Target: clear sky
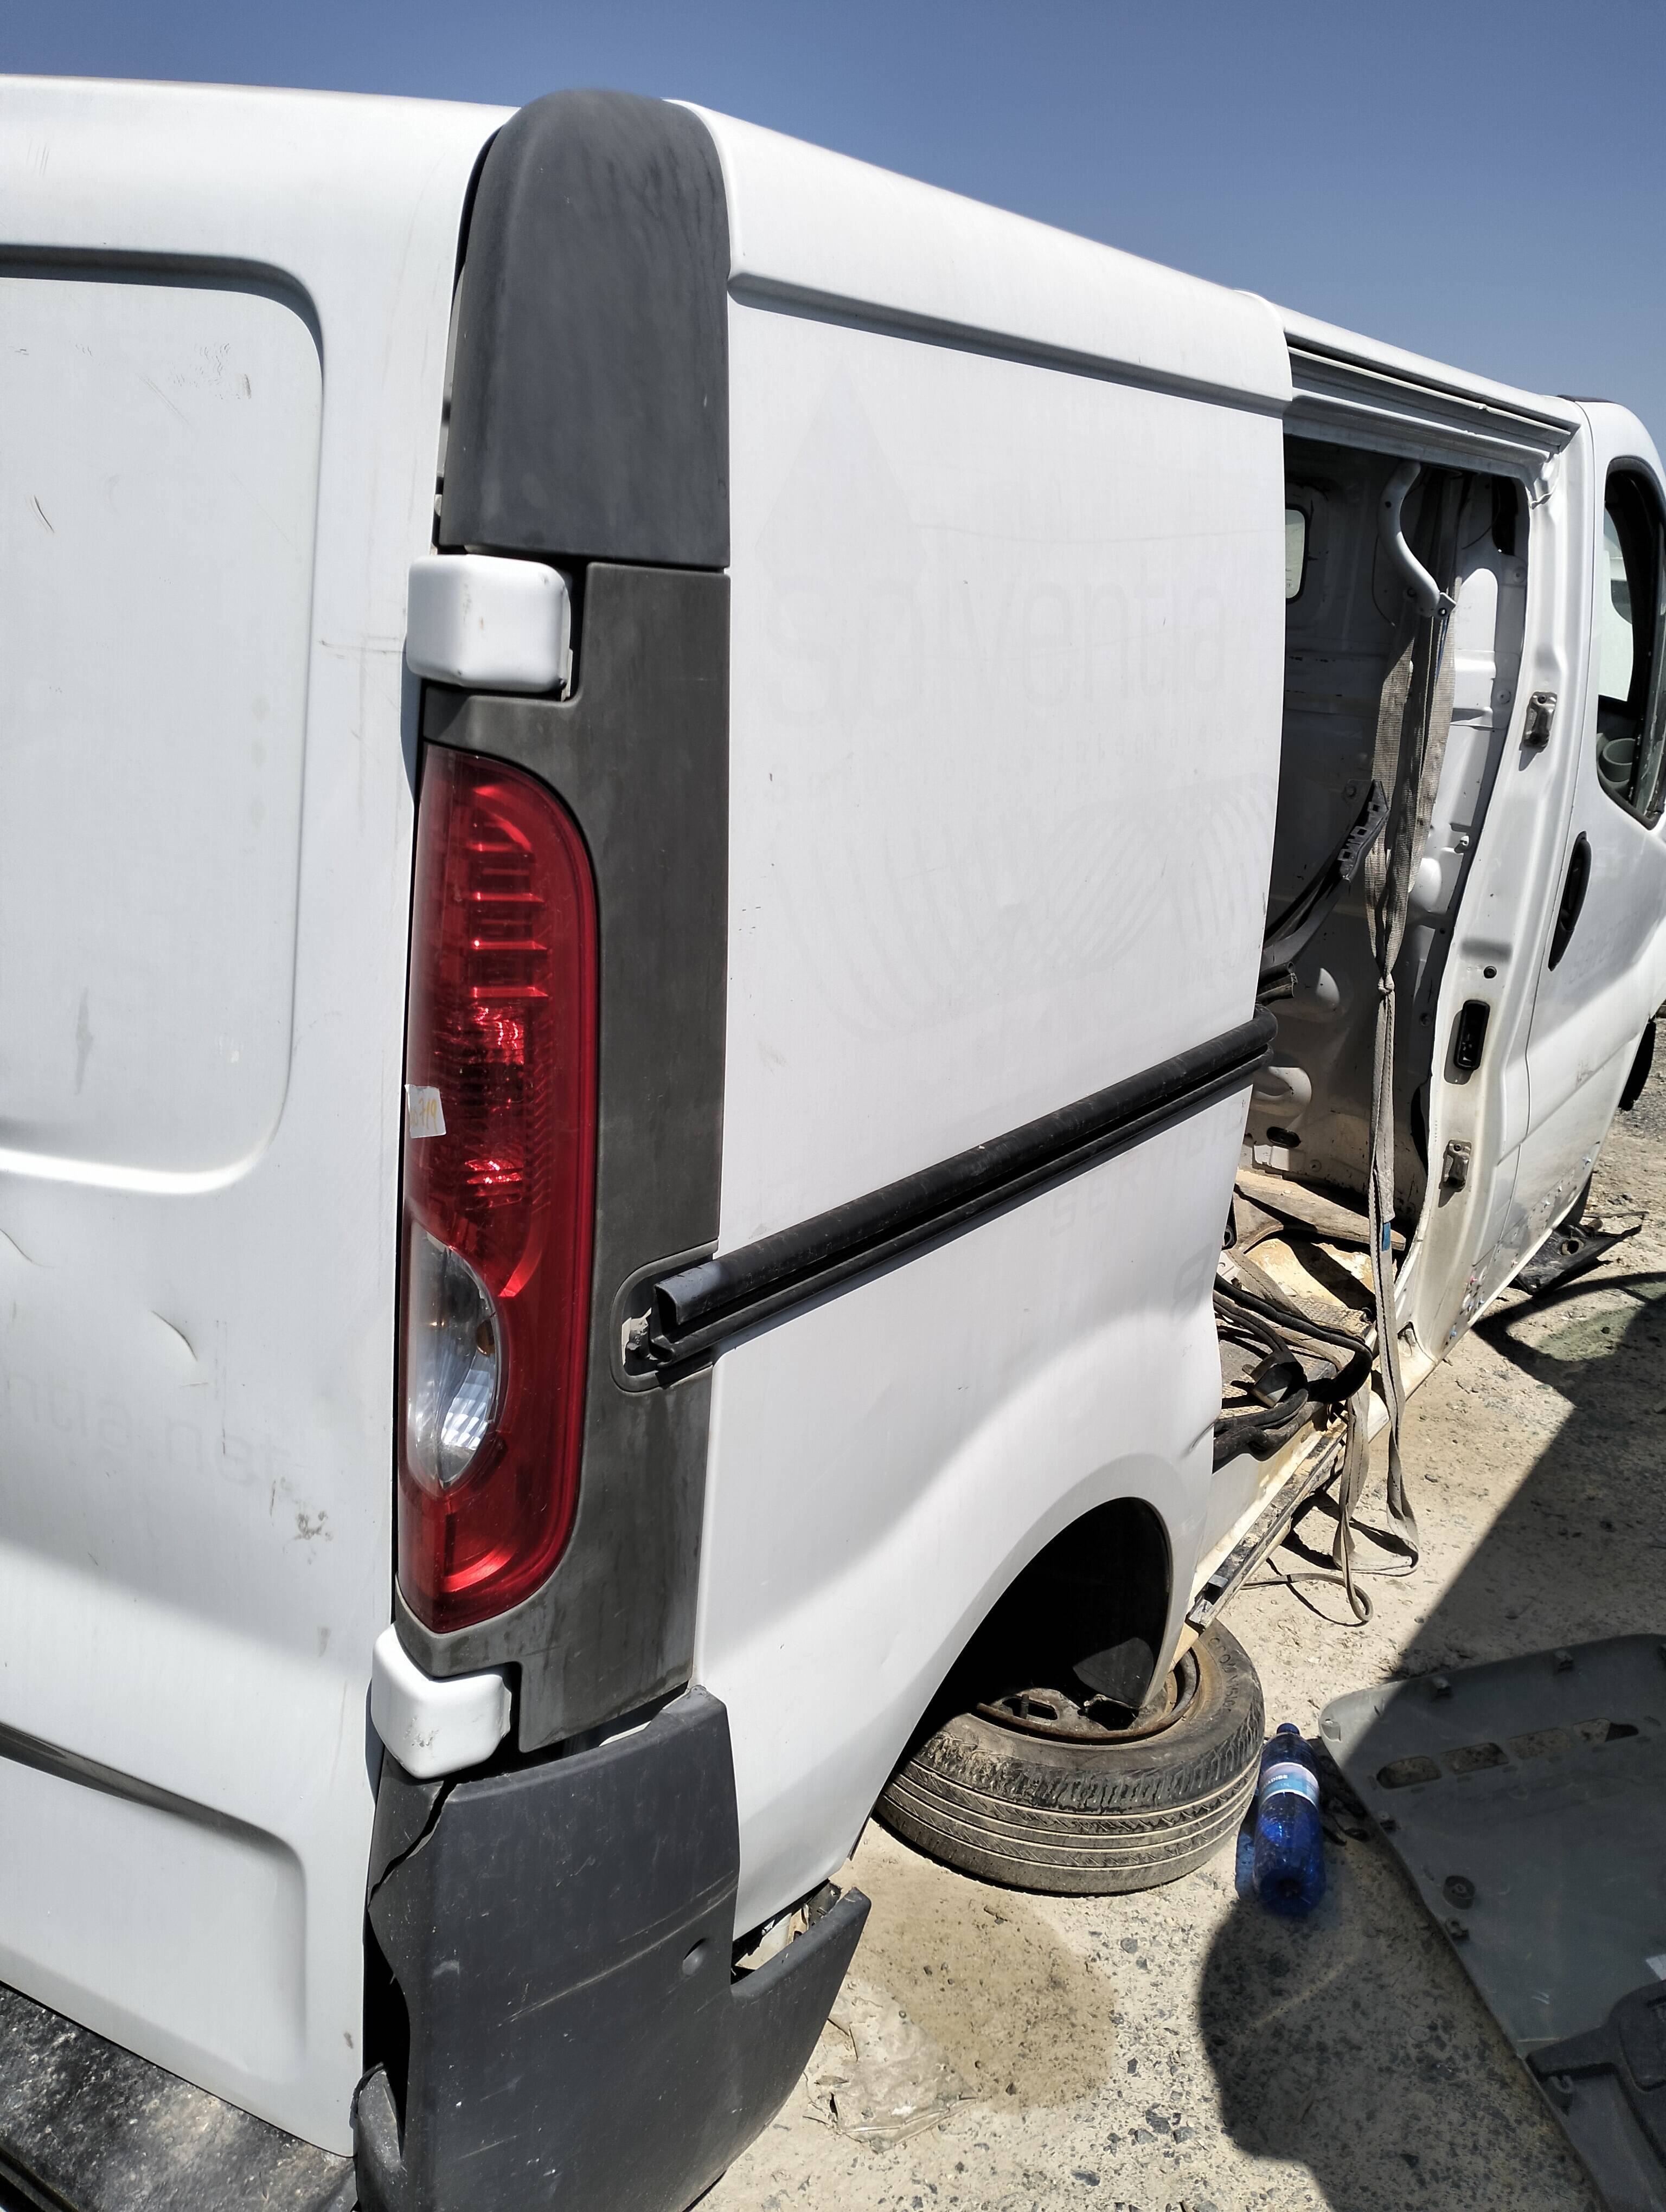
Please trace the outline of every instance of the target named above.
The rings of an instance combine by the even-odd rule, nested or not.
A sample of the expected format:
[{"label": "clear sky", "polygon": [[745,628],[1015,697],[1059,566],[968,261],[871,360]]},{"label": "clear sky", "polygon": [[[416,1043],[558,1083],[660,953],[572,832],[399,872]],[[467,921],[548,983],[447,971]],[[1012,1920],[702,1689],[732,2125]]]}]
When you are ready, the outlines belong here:
[{"label": "clear sky", "polygon": [[290,84],[517,103],[564,84],[609,85],[693,99],[1520,385],[1626,401],[1666,440],[1666,0],[848,0],[812,7],[796,0],[11,0],[0,15],[0,64],[9,70]]}]

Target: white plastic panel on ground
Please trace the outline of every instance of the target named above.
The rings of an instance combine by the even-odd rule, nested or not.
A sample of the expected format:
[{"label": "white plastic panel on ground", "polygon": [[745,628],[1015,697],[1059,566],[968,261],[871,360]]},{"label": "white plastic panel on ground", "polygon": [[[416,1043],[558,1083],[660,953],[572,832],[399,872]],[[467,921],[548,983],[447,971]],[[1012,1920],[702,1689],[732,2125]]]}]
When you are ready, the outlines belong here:
[{"label": "white plastic panel on ground", "polygon": [[0,1000],[6,1011],[0,1254],[0,1978],[281,2126],[345,2152],[362,2039],[363,1897],[378,1747],[367,1722],[372,1646],[391,1614],[391,1422],[399,1089],[416,687],[402,666],[407,571],[429,546],[451,289],[464,195],[496,112],[327,96],[10,80],[0,125],[0,236],[30,255],[8,269],[8,334],[21,313],[46,363],[5,365],[3,554],[9,668],[27,672],[1,736]]}]

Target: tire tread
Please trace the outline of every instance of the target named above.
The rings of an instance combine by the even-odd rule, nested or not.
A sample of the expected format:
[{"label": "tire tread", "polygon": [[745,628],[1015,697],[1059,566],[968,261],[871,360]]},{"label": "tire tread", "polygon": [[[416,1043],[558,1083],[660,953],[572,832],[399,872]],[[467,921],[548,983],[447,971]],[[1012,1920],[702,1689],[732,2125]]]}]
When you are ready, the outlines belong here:
[{"label": "tire tread", "polygon": [[1134,1744],[1097,1747],[1025,1735],[970,1713],[953,1717],[904,1759],[879,1798],[878,1816],[903,1839],[958,1870],[1009,1887],[1064,1894],[1110,1894],[1156,1887],[1193,1871],[1219,1850],[1237,1831],[1252,1796],[1264,1732],[1263,1703],[1256,1669],[1235,1639],[1218,1626],[1199,1641],[1199,1687],[1187,1714],[1160,1735]]}]

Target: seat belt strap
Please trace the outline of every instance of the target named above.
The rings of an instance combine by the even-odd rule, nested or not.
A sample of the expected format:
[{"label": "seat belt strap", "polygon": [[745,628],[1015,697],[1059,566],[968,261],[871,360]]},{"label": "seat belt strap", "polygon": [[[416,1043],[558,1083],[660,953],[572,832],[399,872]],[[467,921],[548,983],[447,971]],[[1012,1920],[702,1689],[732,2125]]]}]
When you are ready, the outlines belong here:
[{"label": "seat belt strap", "polygon": [[[1372,1387],[1368,1376],[1347,1402],[1345,1439],[1334,1492],[1337,1521],[1329,1573],[1339,1575],[1356,1625],[1371,1618],[1371,1599],[1357,1583],[1362,1576],[1408,1576],[1420,1562],[1420,1532],[1406,1483],[1400,1443],[1404,1402],[1392,1237],[1395,1207],[1394,1093],[1396,964],[1403,944],[1413,884],[1432,823],[1451,725],[1456,657],[1447,650],[1456,587],[1458,520],[1468,478],[1449,472],[1440,480],[1436,519],[1435,611],[1423,614],[1409,587],[1380,696],[1371,781],[1392,797],[1389,834],[1371,837],[1362,855],[1367,925],[1378,981],[1373,1063],[1367,1202],[1376,1326],[1376,1375],[1388,1417],[1387,1529],[1368,1528],[1357,1519],[1368,1469]],[[1354,1556],[1357,1534],[1397,1555],[1391,1562],[1365,1565]],[[1321,1577],[1277,1572],[1287,1584]]]},{"label": "seat belt strap", "polygon": [[[1400,1443],[1404,1401],[1391,1231],[1395,1211],[1394,1102],[1396,965],[1405,935],[1413,883],[1429,834],[1450,732],[1454,694],[1455,656],[1447,650],[1456,570],[1458,517],[1467,479],[1448,473],[1439,487],[1435,573],[1442,586],[1444,603],[1433,615],[1422,616],[1408,605],[1381,696],[1373,775],[1396,798],[1391,835],[1367,851],[1365,866],[1368,928],[1378,978],[1367,1194],[1380,1386],[1388,1417],[1387,1534],[1376,1537],[1403,1554],[1399,1564],[1371,1571],[1408,1574],[1418,1563],[1420,1539],[1407,1488]],[[1358,1618],[1352,1555],[1353,1506],[1364,1483],[1369,1394],[1360,1393],[1355,1402],[1342,1487],[1353,1477],[1354,1499],[1339,1498],[1338,1558]]]}]

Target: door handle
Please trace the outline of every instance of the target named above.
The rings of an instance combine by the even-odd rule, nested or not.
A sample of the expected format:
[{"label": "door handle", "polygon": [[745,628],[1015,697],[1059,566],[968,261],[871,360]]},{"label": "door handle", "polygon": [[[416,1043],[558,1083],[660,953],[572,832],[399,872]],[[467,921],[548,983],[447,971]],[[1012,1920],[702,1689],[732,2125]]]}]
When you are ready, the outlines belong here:
[{"label": "door handle", "polygon": [[1569,863],[1552,939],[1547,964],[1553,971],[1563,957],[1582,910],[1589,884],[1591,860],[1589,837],[1582,831],[1576,839]]},{"label": "door handle", "polygon": [[1490,1005],[1485,1001],[1472,999],[1462,1006],[1455,1025],[1451,1057],[1454,1072],[1468,1074],[1480,1066],[1490,1018]]}]

